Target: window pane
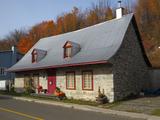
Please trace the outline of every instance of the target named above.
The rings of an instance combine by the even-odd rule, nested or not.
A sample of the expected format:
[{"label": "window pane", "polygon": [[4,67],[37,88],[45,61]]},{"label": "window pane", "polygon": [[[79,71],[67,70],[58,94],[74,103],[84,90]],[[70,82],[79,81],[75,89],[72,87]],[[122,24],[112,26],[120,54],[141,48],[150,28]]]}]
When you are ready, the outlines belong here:
[{"label": "window pane", "polygon": [[5,76],[7,74],[6,69],[7,68],[2,68],[4,67],[0,68],[0,76]]},{"label": "window pane", "polygon": [[36,54],[35,53],[34,58],[35,62],[37,62],[37,59],[38,55]]},{"label": "window pane", "polygon": [[92,88],[92,83],[93,85],[92,81],[93,83],[92,78],[92,72],[83,72],[83,89],[86,89],[91,90]]},{"label": "window pane", "polygon": [[33,86],[34,88],[38,88],[39,79],[39,75],[33,75]]},{"label": "window pane", "polygon": [[66,48],[66,57],[71,57],[71,48]]},{"label": "window pane", "polygon": [[66,76],[66,80],[67,84],[66,82],[67,86],[67,89],[75,89],[75,74],[73,73],[67,73]]},{"label": "window pane", "polygon": [[24,78],[24,86],[25,88],[30,87],[30,79],[29,75],[25,75]]}]

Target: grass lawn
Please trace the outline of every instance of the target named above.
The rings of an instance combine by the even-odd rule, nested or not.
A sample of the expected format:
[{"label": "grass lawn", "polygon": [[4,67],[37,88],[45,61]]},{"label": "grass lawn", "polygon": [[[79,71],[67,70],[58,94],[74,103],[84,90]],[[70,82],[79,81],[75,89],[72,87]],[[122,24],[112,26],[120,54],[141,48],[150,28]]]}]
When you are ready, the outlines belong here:
[{"label": "grass lawn", "polygon": [[152,111],[152,115],[160,116],[160,109],[154,109],[156,110]]},{"label": "grass lawn", "polygon": [[24,93],[19,93],[13,92],[1,91],[0,90],[0,94],[5,95],[18,96],[24,96]]},{"label": "grass lawn", "polygon": [[121,101],[117,101],[119,102],[115,102],[106,104],[98,105],[101,107],[106,109],[110,109],[119,105],[123,102]]},{"label": "grass lawn", "polygon": [[0,91],[0,94],[4,95],[8,95],[20,97],[32,98],[37,99],[46,100],[60,102],[66,103],[70,103],[82,105],[96,106],[102,108],[109,109],[116,106],[120,104],[121,102],[110,103],[102,104],[98,104],[97,102],[93,101],[78,100],[74,99],[69,99],[59,100],[55,98],[44,97],[40,96],[33,96],[28,94],[22,93],[9,92],[9,93],[5,91]]},{"label": "grass lawn", "polygon": [[70,99],[59,100],[55,98],[50,98],[38,96],[33,96],[29,94],[21,93],[12,92],[0,91],[0,94],[4,95],[8,95],[20,97],[24,97],[37,99],[46,100],[54,101],[68,103],[72,103],[81,105],[85,105],[98,106],[99,104],[93,101],[86,101],[82,100]]}]

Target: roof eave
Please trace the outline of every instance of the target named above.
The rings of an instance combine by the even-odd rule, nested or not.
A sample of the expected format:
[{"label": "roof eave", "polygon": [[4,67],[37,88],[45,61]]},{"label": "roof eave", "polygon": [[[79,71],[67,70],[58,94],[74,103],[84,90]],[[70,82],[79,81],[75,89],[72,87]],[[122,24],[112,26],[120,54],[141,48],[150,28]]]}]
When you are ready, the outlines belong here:
[{"label": "roof eave", "polygon": [[139,41],[141,48],[142,53],[145,61],[148,67],[152,67],[152,65],[149,60],[146,54],[145,49],[143,45],[142,40],[138,27],[134,14],[132,18],[132,23],[134,24],[135,30],[136,33],[139,40]]},{"label": "roof eave", "polygon": [[85,62],[81,63],[69,64],[58,65],[50,66],[40,67],[34,68],[30,68],[16,69],[11,70],[13,69],[10,70],[9,68],[7,71],[10,72],[21,72],[28,71],[41,70],[46,69],[57,68],[72,67],[80,66],[87,65],[102,64],[108,63],[109,65],[109,62],[105,60],[100,60],[102,61],[97,61]]}]

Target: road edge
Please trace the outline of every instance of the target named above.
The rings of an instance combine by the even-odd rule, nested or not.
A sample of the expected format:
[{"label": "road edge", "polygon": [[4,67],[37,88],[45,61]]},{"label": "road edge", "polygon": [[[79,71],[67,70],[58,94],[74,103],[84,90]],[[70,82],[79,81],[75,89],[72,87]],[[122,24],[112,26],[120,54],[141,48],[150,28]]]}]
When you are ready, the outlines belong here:
[{"label": "road edge", "polygon": [[[136,118],[148,120],[160,120],[160,117],[156,116],[150,115],[139,113],[135,113],[122,111],[118,111],[109,109],[100,108],[92,106],[86,105],[81,105],[70,103],[65,103],[53,101],[45,100],[41,100],[32,98],[22,97],[8,96],[7,94],[7,97],[17,100],[32,102],[38,103],[40,104],[44,104],[57,106],[69,108],[76,109],[80,110],[87,111],[97,112],[105,114],[110,114],[115,115],[128,117],[132,118]],[[4,96],[6,96],[5,94]]]}]

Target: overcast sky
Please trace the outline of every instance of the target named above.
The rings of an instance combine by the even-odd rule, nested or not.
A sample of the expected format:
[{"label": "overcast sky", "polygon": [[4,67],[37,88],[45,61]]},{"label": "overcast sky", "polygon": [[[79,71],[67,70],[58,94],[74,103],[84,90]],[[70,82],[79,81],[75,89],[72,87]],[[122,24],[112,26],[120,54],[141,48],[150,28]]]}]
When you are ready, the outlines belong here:
[{"label": "overcast sky", "polygon": [[[92,2],[96,2],[99,0],[0,0],[0,38],[4,38],[5,36],[9,34],[9,32],[16,30],[14,29],[28,28],[33,25],[42,21],[56,19],[57,15],[60,15],[61,13],[69,11],[75,6],[83,10],[86,8],[90,7]],[[117,0],[111,0],[113,6],[114,4],[114,7],[117,2]]]}]

